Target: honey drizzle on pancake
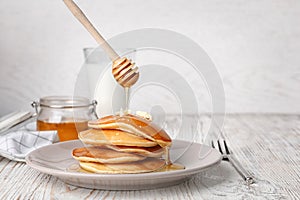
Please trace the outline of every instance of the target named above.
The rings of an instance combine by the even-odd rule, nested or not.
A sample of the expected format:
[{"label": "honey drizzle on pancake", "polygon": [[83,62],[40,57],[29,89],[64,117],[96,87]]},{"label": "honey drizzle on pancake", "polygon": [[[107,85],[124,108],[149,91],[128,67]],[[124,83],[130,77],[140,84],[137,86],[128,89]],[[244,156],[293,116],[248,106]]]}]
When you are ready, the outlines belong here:
[{"label": "honey drizzle on pancake", "polygon": [[[161,168],[157,170],[152,172],[165,172],[169,171],[180,170],[185,169],[185,166],[175,163],[173,164],[170,159],[170,146],[167,144],[163,142],[159,142],[159,140],[153,140],[159,143],[157,144],[163,148],[165,155],[165,165]],[[129,106],[130,92],[130,88],[128,87],[124,87],[125,95],[125,108],[124,112],[120,111],[120,116],[126,115],[129,114]],[[73,165],[66,169],[68,171],[86,173],[93,173],[86,170],[79,166],[81,165],[77,164],[73,164]],[[155,134],[159,135],[160,133],[158,132]],[[154,135],[153,138],[156,138],[156,135]],[[172,140],[169,137],[170,141]],[[138,127],[142,128],[141,126]],[[149,125],[149,123],[146,124]]]}]

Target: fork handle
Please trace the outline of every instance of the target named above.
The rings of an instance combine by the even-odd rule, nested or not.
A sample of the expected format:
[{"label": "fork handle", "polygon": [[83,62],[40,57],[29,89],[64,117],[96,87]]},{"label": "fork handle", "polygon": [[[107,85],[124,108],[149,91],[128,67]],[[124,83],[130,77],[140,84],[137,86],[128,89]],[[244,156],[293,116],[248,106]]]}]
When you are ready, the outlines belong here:
[{"label": "fork handle", "polygon": [[254,183],[255,182],[253,176],[251,176],[251,174],[247,171],[246,171],[235,157],[231,155],[227,155],[228,160],[240,175],[245,181],[247,185],[250,185]]}]

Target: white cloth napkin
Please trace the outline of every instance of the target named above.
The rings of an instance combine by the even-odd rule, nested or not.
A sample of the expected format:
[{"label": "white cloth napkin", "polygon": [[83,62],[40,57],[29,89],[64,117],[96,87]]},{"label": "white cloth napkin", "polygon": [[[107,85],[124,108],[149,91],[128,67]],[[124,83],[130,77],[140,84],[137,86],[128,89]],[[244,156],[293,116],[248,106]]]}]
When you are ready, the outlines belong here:
[{"label": "white cloth napkin", "polygon": [[0,155],[14,161],[20,161],[25,162],[25,158],[27,154],[36,149],[40,147],[48,145],[58,141],[57,131],[36,131],[35,126],[36,128],[36,123],[34,122],[26,125],[18,130],[8,133],[4,135],[0,135]]}]

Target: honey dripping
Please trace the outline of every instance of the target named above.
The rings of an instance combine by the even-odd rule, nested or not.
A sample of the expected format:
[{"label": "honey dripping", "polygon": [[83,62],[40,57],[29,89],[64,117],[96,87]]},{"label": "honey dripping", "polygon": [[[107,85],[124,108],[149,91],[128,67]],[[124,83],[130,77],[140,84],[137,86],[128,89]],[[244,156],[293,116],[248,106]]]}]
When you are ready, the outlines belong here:
[{"label": "honey dripping", "polygon": [[[165,153],[165,166],[155,172],[163,172],[170,171],[186,169],[184,168],[186,167],[182,165],[177,163],[172,163],[170,159],[170,154],[169,149],[171,149],[167,146],[165,146],[164,148],[163,146]],[[125,95],[125,109],[124,113],[126,114],[129,113],[129,105],[130,91],[130,87],[124,87]]]},{"label": "honey dripping", "polygon": [[128,87],[126,87],[124,88],[125,92],[125,113],[128,113],[129,111],[129,102],[130,88]]},{"label": "honey dripping", "polygon": [[168,165],[172,164],[170,158],[170,154],[169,149],[171,148],[167,147],[164,147],[165,154],[166,156],[165,160],[165,164]]},{"label": "honey dripping", "polygon": [[185,166],[182,165],[177,163],[172,163],[170,159],[170,154],[169,149],[171,148],[167,147],[164,147],[165,153],[165,166],[155,172],[161,172],[172,171],[185,169]]}]

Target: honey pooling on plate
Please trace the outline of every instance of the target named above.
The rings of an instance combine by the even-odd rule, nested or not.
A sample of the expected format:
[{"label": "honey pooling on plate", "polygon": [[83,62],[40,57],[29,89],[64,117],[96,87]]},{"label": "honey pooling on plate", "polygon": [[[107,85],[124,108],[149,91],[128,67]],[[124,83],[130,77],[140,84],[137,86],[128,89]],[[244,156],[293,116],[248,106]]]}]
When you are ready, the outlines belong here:
[{"label": "honey pooling on plate", "polygon": [[166,132],[155,125],[150,121],[138,116],[130,114],[124,115],[112,115],[87,123],[91,129],[79,133],[79,139],[87,146],[82,148],[77,148],[73,150],[73,157],[78,160],[81,168],[88,171],[97,173],[123,174],[128,173],[142,173],[158,171],[165,171],[183,169],[184,167],[180,165],[173,165],[170,160],[169,155],[169,149],[172,144],[172,140]]}]

